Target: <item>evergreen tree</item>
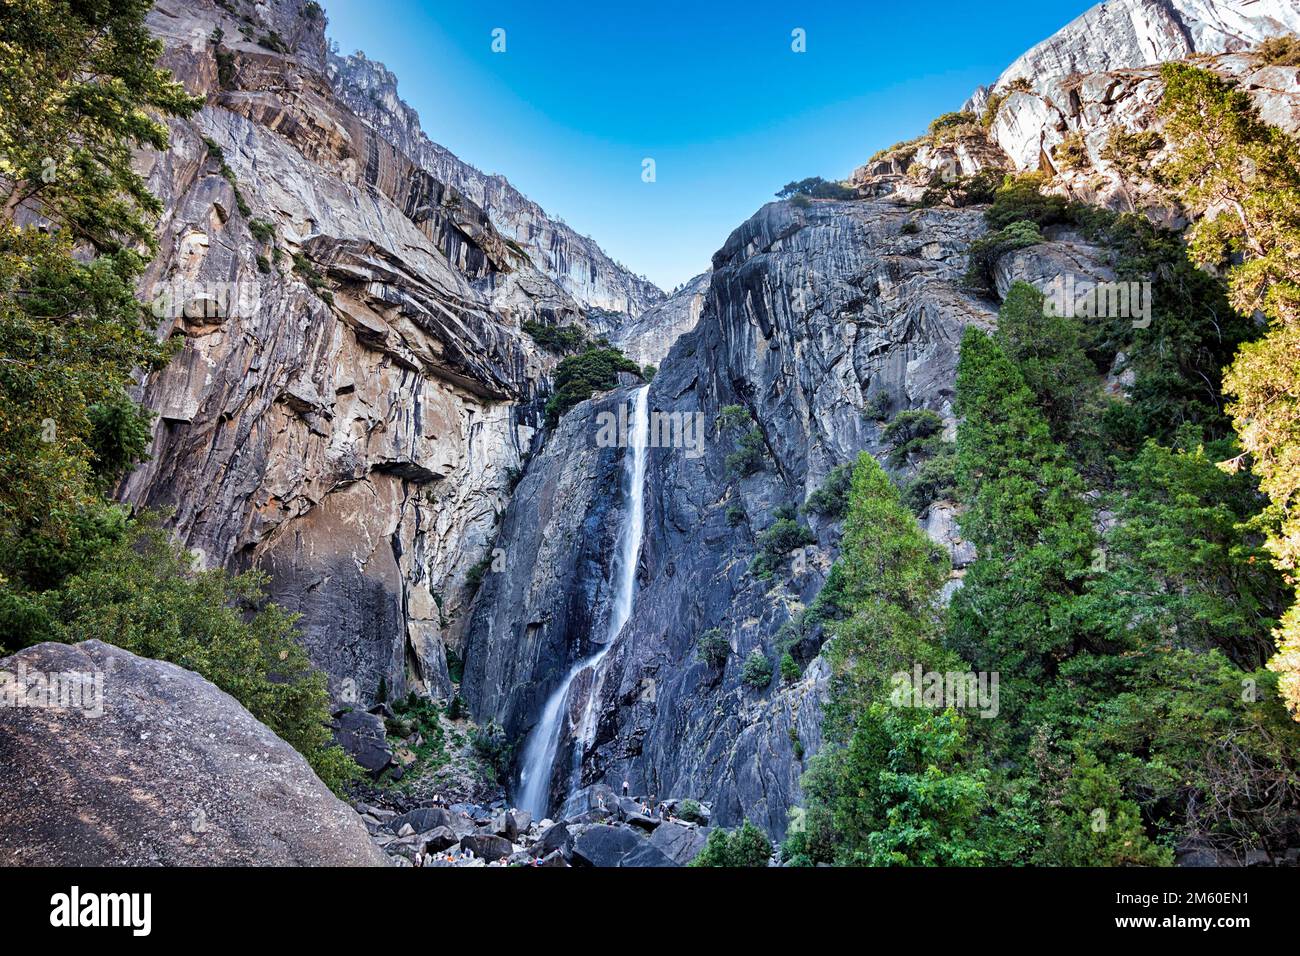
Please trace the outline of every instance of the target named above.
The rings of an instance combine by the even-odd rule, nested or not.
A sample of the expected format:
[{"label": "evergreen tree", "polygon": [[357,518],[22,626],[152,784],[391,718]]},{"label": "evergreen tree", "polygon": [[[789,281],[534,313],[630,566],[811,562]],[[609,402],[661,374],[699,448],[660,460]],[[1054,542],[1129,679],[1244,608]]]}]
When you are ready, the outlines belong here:
[{"label": "evergreen tree", "polygon": [[963,499],[969,508],[961,520],[962,534],[976,546],[977,555],[951,605],[949,645],[977,669],[1001,674],[1004,711],[1013,710],[1054,675],[1058,662],[1078,649],[1072,603],[1092,562],[1094,534],[1081,480],[1062,448],[1051,439],[1049,426],[1018,369],[987,333],[972,327],[964,334],[958,368],[957,411],[964,419],[958,433],[958,476]]}]

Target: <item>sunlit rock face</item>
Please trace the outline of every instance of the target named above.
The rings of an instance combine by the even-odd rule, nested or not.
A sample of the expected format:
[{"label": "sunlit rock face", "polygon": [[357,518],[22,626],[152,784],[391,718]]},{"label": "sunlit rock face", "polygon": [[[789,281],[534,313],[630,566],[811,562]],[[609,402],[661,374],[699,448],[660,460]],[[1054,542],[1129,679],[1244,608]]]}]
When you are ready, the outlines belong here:
[{"label": "sunlit rock face", "polygon": [[301,615],[306,644],[340,702],[370,703],[383,685],[391,695],[411,688],[443,696],[451,692],[444,649],[460,642],[468,570],[486,556],[513,479],[539,441],[540,410],[556,358],[538,349],[520,325],[583,323],[589,304],[635,313],[664,297],[499,180],[482,176],[427,140],[380,64],[329,58],[320,15],[298,0],[252,5],[160,0],[148,24],[167,46],[163,63],[208,103],[192,120],[171,122],[172,149],[138,160],[164,205],[159,254],[143,283],[142,294],[156,305],[160,333],[181,346],[171,365],[141,382],[141,396],[158,415],[150,459],[130,476],[120,493],[132,503],[172,509],[174,530],[205,566],[260,567],[269,572],[271,597]]},{"label": "sunlit rock face", "polygon": [[540,207],[517,191],[504,176],[485,174],[427,138],[420,128],[418,116],[398,95],[396,77],[382,65],[357,54],[345,57],[329,56],[328,73],[339,99],[440,182],[447,184],[486,212],[495,228],[508,241],[523,249],[540,270],[583,305],[635,316],[666,298],[663,292],[646,278],[636,276],[609,258],[596,242],[546,214]]}]

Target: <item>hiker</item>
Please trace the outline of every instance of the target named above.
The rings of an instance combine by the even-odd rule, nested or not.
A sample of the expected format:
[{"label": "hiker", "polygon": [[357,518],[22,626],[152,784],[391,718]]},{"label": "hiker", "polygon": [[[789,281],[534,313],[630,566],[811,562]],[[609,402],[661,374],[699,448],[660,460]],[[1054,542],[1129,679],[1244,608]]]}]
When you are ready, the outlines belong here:
[{"label": "hiker", "polygon": [[622,787],[622,793],[625,798],[629,796],[629,782],[624,779]]}]

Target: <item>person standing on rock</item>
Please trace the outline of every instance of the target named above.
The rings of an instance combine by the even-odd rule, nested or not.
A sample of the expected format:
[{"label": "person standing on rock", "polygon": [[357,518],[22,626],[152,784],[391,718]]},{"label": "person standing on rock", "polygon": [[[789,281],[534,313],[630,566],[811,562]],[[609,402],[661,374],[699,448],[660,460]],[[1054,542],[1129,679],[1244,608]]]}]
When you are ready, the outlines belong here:
[{"label": "person standing on rock", "polygon": [[622,793],[624,797],[628,797],[629,793],[629,782],[624,779],[622,787]]}]

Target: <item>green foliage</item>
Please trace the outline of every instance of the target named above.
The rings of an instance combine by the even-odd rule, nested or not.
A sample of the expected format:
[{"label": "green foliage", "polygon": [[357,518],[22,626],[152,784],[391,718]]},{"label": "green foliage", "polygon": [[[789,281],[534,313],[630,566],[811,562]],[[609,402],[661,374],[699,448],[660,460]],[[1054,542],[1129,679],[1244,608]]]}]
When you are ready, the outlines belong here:
[{"label": "green foliage", "polygon": [[1039,861],[1060,866],[1169,866],[1173,863],[1171,850],[1154,844],[1146,835],[1138,806],[1124,797],[1118,780],[1087,751],[1080,749],[1076,755],[1074,767],[1066,781],[1061,795],[1048,812],[1045,830],[1045,840],[1040,851]]},{"label": "green foliage", "polygon": [[[1224,388],[1237,399],[1231,409],[1234,427],[1271,504],[1260,521],[1268,535],[1266,544],[1277,566],[1293,580],[1300,560],[1300,420],[1294,389],[1300,375],[1297,345],[1300,341],[1300,141],[1263,121],[1248,94],[1212,72],[1184,64],[1167,64],[1161,71],[1166,91],[1159,108],[1174,155],[1158,170],[1161,180],[1175,190],[1190,210],[1204,214],[1190,229],[1190,253],[1197,262],[1214,265],[1228,264],[1229,300],[1242,316],[1261,312],[1270,323],[1263,339],[1242,349],[1225,377]],[[1300,606],[1297,602],[1283,617],[1277,635],[1280,650],[1269,666],[1281,675],[1282,693],[1300,721]],[[1295,39],[1270,44],[1267,56],[1288,60],[1294,53]]]},{"label": "green foliage", "polygon": [[773,667],[771,661],[759,648],[755,648],[743,663],[741,679],[744,685],[756,691],[765,689],[771,682],[773,674]]},{"label": "green foliage", "polygon": [[845,514],[852,477],[852,467],[848,464],[837,466],[830,471],[822,485],[810,495],[802,507],[805,512],[817,514],[833,519],[839,519]]},{"label": "green foliage", "polygon": [[799,523],[795,518],[788,516],[779,516],[772,524],[758,536],[758,548],[759,552],[750,568],[756,575],[765,576],[775,573],[783,564],[789,554],[796,549],[816,543],[816,537],[808,527]]},{"label": "green foliage", "polygon": [[964,418],[957,440],[959,486],[968,509],[961,519],[962,535],[975,545],[978,556],[951,605],[949,644],[978,670],[1003,673],[1003,711],[1014,711],[1053,675],[1058,661],[1074,651],[1077,636],[1070,625],[1068,609],[1091,562],[1095,536],[1082,482],[1062,447],[1051,439],[1049,426],[1018,368],[986,333],[971,326],[963,337],[958,369],[956,412]]},{"label": "green foliage", "polygon": [[155,523],[135,523],[55,590],[42,596],[51,629],[39,639],[73,643],[112,635],[112,644],[139,655],[168,661],[200,674],[234,697],[256,717],[303,754],[326,783],[337,790],[353,776],[356,768],[331,742],[329,699],[323,674],[313,668],[296,638],[295,616],[264,600],[265,575],[255,571],[233,576],[222,570],[193,571],[191,556]]},{"label": "green foliage", "polygon": [[716,419],[719,429],[725,431],[743,428],[749,425],[751,418],[747,409],[743,406],[736,404],[724,406],[720,409]]},{"label": "green foliage", "polygon": [[879,392],[868,400],[863,409],[863,416],[870,421],[883,421],[888,418],[893,402],[888,393]]},{"label": "green foliage", "polygon": [[1067,171],[1076,171],[1086,169],[1090,166],[1091,162],[1083,137],[1078,131],[1070,131],[1053,150],[1053,157],[1058,168]]},{"label": "green foliage", "polygon": [[839,182],[826,181],[820,177],[813,176],[803,180],[786,184],[781,190],[776,193],[777,197],[782,199],[800,196],[812,198],[845,200],[855,198],[856,194],[854,190]]},{"label": "green foliage", "polygon": [[963,282],[974,291],[988,293],[994,289],[993,270],[999,258],[1012,251],[1038,244],[1043,241],[1037,226],[1031,221],[1015,221],[1003,228],[983,236],[971,243],[968,254],[968,265]]},{"label": "green foliage", "polygon": [[1017,176],[1007,175],[995,193],[992,206],[985,214],[986,221],[992,230],[1002,230],[1016,222],[1031,222],[1041,228],[1065,221],[1067,205],[1063,197],[1043,194],[1042,189],[1047,179],[1043,173],[1027,173]]},{"label": "green foliage", "polygon": [[474,727],[470,735],[470,744],[476,756],[482,764],[489,781],[494,783],[506,780],[513,757],[514,749],[503,728],[494,722],[489,722],[485,727]]},{"label": "green foliage", "polygon": [[862,712],[847,744],[832,744],[814,757],[802,781],[808,805],[805,828],[789,836],[782,855],[797,862],[857,865],[970,866],[985,862],[986,852],[981,845],[980,816],[988,801],[988,771],[968,766],[965,720],[951,710],[938,711],[892,708],[877,702]]},{"label": "green foliage", "polygon": [[746,819],[742,826],[731,832],[718,828],[711,830],[706,845],[689,865],[699,867],[767,867],[771,856],[772,846],[764,832]]},{"label": "green foliage", "polygon": [[1097,370],[1085,352],[1083,327],[1080,320],[1047,307],[1043,294],[1027,283],[1016,281],[1008,291],[1001,307],[995,339],[1006,357],[1016,365],[1048,422],[1053,441],[1071,444],[1077,459],[1095,459],[1099,453],[1096,448],[1087,448],[1089,435],[1094,432],[1101,415],[1101,392]]},{"label": "green foliage", "polygon": [[971,175],[946,178],[936,171],[919,199],[919,205],[924,208],[945,204],[958,208],[992,202],[1002,181],[1002,174],[993,169],[985,169]]},{"label": "green foliage", "polygon": [[863,453],[855,466],[840,557],[835,566],[836,603],[849,613],[832,627],[833,637],[827,654],[837,686],[829,715],[830,734],[875,699],[893,672],[911,669],[918,661],[930,667],[948,661],[937,642],[942,630],[942,613],[938,595],[950,571],[946,554],[925,535],[910,512],[901,503],[897,489],[874,459]]},{"label": "green foliage", "polygon": [[796,681],[802,676],[802,670],[790,651],[785,651],[780,658],[779,670],[782,681],[788,683]]},{"label": "green foliage", "polygon": [[1300,38],[1293,34],[1288,34],[1266,39],[1255,50],[1256,56],[1266,64],[1280,66],[1300,66]]},{"label": "green foliage", "polygon": [[937,144],[949,141],[964,132],[980,129],[979,117],[971,112],[947,112],[931,121],[928,128],[928,133],[932,142]]},{"label": "green foliage", "polygon": [[522,329],[540,346],[548,351],[562,355],[581,351],[587,348],[589,344],[586,333],[579,325],[557,326],[547,325],[531,320],[527,320],[522,323]]},{"label": "green foliage", "polygon": [[933,503],[943,500],[954,500],[957,492],[957,473],[955,448],[952,442],[944,442],[917,467],[913,476],[904,486],[902,496],[904,503],[917,515],[924,515]]},{"label": "green foliage", "polygon": [[932,453],[938,447],[944,427],[943,419],[931,409],[906,409],[898,413],[882,431],[882,441],[891,446],[889,461],[893,467],[900,468],[908,464],[913,456],[922,456]]},{"label": "green foliage", "polygon": [[742,434],[733,452],[729,453],[724,460],[724,466],[729,476],[740,478],[748,477],[762,470],[767,456],[766,444],[762,431],[755,427]]},{"label": "green foliage", "polygon": [[741,504],[735,503],[728,506],[725,512],[725,519],[729,527],[736,527],[743,523],[747,520],[747,514],[744,508]]},{"label": "green foliage", "polygon": [[682,802],[678,808],[675,815],[680,819],[686,822],[703,825],[708,822],[702,811],[699,803],[692,799],[687,799]]},{"label": "green foliage", "polygon": [[1262,666],[1274,647],[1271,633],[1286,601],[1283,580],[1245,524],[1259,508],[1261,499],[1247,473],[1225,473],[1189,435],[1185,449],[1170,449],[1150,440],[1132,461],[1122,464],[1109,503],[1116,519],[1101,545],[1105,573],[1090,583],[1088,598],[1080,602],[1081,615],[1116,648],[1168,644],[1200,651],[1218,649],[1247,671]]},{"label": "green foliage", "polygon": [[721,668],[725,665],[731,654],[731,648],[729,642],[720,629],[712,628],[702,633],[696,645],[696,659],[710,667],[717,669]]},{"label": "green foliage", "polygon": [[602,392],[618,387],[618,372],[627,372],[640,375],[640,368],[617,349],[591,346],[579,354],[563,359],[556,368],[554,384],[555,391],[547,403],[545,411],[547,423],[553,427],[564,413],[596,392]]},{"label": "green foliage", "polygon": [[485,576],[492,567],[492,556],[490,552],[478,561],[467,570],[465,578],[465,585],[468,593],[471,597],[477,593]]}]

